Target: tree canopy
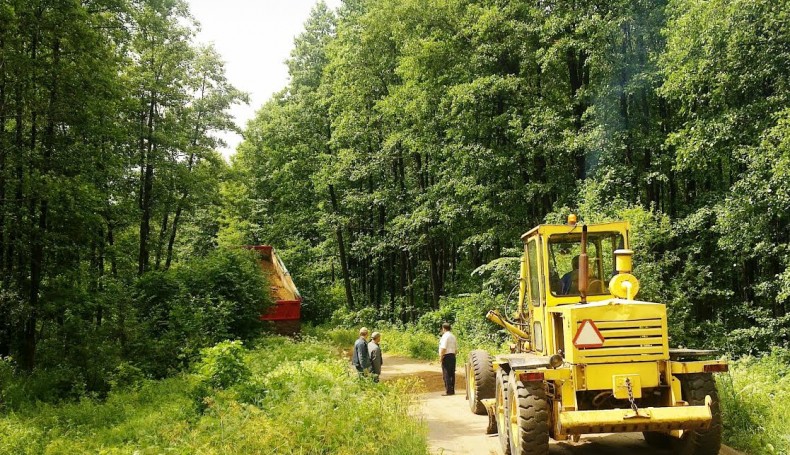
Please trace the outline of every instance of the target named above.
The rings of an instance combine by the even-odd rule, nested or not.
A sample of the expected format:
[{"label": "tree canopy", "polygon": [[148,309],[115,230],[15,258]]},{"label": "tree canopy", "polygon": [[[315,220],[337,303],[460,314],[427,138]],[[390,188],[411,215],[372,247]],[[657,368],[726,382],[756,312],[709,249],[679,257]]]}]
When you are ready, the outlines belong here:
[{"label": "tree canopy", "polygon": [[348,0],[334,14],[319,2],[297,40],[289,62],[291,83],[259,110],[234,161],[237,189],[250,204],[243,235],[281,246],[298,270],[318,318],[339,307],[372,308],[380,319],[409,321],[438,306],[443,296],[472,290],[481,284],[468,274],[486,262],[518,252],[520,234],[537,224],[577,210],[587,222],[624,217],[633,221],[646,298],[668,303],[679,343],[696,342],[732,346],[742,338],[750,343],[735,350],[746,351],[788,341],[789,255],[787,148],[789,44],[787,2],[724,0],[502,2],[493,0]]}]

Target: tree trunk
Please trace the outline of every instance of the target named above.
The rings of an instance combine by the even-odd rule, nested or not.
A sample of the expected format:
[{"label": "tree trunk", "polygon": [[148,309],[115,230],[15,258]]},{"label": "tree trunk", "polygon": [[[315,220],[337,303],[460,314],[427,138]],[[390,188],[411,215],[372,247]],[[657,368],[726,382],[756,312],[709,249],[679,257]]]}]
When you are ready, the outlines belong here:
[{"label": "tree trunk", "polygon": [[[4,125],[0,130],[0,279],[6,276],[6,253],[7,249],[6,240],[6,224],[5,220],[6,208],[6,158],[8,151],[7,147],[5,130],[6,120],[5,85],[5,80],[0,85],[0,125]],[[4,48],[0,41],[0,51]],[[5,281],[2,282],[5,286]]]},{"label": "tree trunk", "polygon": [[[586,67],[586,53],[583,51],[577,51],[573,48],[568,48],[566,55],[570,85],[570,96],[573,107],[573,118],[574,126],[577,132],[581,131],[583,126],[582,119],[587,107],[585,103],[579,97],[579,92],[589,77]],[[580,150],[576,152],[575,163],[577,174],[577,179],[584,180],[586,176],[586,155],[584,150]]]},{"label": "tree trunk", "polygon": [[161,225],[159,234],[156,246],[155,259],[155,270],[159,270],[161,265],[162,253],[164,246],[165,241],[169,231],[169,207],[165,207],[165,211]]},{"label": "tree trunk", "polygon": [[430,278],[431,286],[431,303],[433,309],[439,309],[439,302],[442,291],[442,286],[439,267],[440,256],[436,250],[435,241],[431,239],[428,243],[427,249],[429,261]]},{"label": "tree trunk", "polygon": [[[341,272],[343,276],[348,309],[353,310],[354,308],[354,303],[352,285],[349,273],[348,261],[343,238],[342,226],[338,225],[335,232],[338,244],[341,267]],[[333,185],[329,185],[329,191],[333,212],[337,215],[339,212],[337,199],[334,187]]]},{"label": "tree trunk", "polygon": [[147,124],[147,140],[142,150],[143,155],[141,173],[141,193],[139,201],[141,213],[139,236],[138,275],[144,274],[149,269],[150,255],[148,241],[149,241],[153,183],[154,163],[154,153],[156,149],[153,136],[154,130],[154,117],[157,94],[153,92],[149,106]]},{"label": "tree trunk", "polygon": [[396,289],[395,278],[395,274],[393,273],[396,268],[396,263],[397,261],[396,254],[393,252],[388,255],[389,261],[389,265],[388,267],[389,273],[387,273],[388,278],[389,308],[389,318],[390,322],[395,322],[395,297]]},{"label": "tree trunk", "polygon": [[[35,365],[37,319],[39,308],[39,296],[42,279],[44,256],[44,248],[47,226],[49,202],[45,194],[39,203],[37,226],[32,230],[33,234],[31,245],[30,274],[30,290],[29,294],[30,308],[30,314],[25,326],[25,332],[23,348],[22,365],[28,371],[32,371]],[[60,59],[60,39],[55,39],[53,43],[53,74],[51,83],[44,143],[43,157],[40,171],[42,176],[48,176],[51,172],[49,167],[54,147],[56,116],[56,105],[58,98],[58,70]],[[36,143],[35,128],[32,128],[30,148],[31,154],[35,153]],[[35,127],[35,117],[32,123]]]}]

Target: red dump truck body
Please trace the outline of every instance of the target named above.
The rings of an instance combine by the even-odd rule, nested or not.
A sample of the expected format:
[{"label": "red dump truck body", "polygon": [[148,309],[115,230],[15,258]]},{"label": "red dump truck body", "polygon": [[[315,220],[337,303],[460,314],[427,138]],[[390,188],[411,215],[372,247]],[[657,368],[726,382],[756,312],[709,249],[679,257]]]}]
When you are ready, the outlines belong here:
[{"label": "red dump truck body", "polygon": [[269,282],[271,296],[275,303],[274,307],[267,313],[261,316],[261,320],[272,321],[279,332],[291,332],[298,331],[300,318],[302,298],[297,289],[288,271],[272,246],[266,245],[250,245],[243,247],[258,252],[260,266]]}]

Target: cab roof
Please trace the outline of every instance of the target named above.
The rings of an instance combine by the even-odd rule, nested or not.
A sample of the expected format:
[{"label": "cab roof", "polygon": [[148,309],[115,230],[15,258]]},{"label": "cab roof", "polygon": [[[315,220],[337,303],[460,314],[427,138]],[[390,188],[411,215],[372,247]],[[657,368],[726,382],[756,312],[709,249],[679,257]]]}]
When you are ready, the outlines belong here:
[{"label": "cab roof", "polygon": [[[584,223],[579,222],[575,224],[541,224],[530,230],[521,236],[522,241],[525,241],[529,238],[537,234],[543,235],[564,234],[577,232],[581,234]],[[627,221],[616,221],[618,222],[598,223],[587,224],[588,232],[628,231],[630,228],[630,223]]]}]

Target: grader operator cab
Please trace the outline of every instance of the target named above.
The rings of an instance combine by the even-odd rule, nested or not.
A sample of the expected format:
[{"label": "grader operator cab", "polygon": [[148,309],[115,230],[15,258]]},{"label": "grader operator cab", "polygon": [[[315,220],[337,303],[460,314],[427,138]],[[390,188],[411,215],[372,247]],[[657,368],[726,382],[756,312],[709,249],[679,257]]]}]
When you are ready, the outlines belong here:
[{"label": "grader operator cab", "polygon": [[540,225],[522,236],[525,250],[521,260],[518,305],[510,315],[490,310],[488,319],[504,327],[514,338],[510,353],[491,358],[485,350],[471,351],[467,364],[467,397],[472,412],[490,415],[489,431],[498,433],[503,453],[515,455],[544,455],[549,453],[549,440],[577,440],[584,434],[623,432],[643,432],[648,445],[671,447],[685,455],[717,455],[721,444],[721,421],[713,373],[727,371],[727,363],[719,360],[701,360],[715,354],[709,351],[668,348],[666,305],[636,300],[640,282],[630,273],[632,252],[629,248],[629,226],[627,222],[583,225],[572,214],[567,225]]}]

